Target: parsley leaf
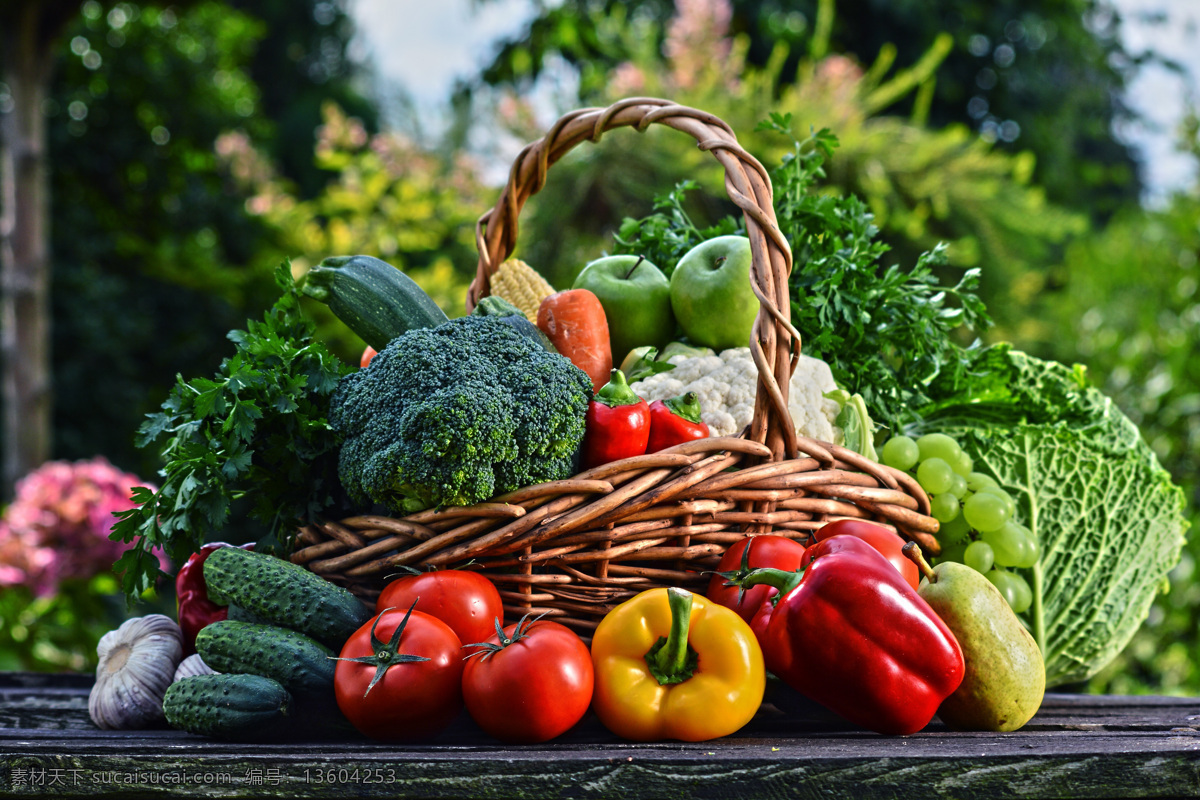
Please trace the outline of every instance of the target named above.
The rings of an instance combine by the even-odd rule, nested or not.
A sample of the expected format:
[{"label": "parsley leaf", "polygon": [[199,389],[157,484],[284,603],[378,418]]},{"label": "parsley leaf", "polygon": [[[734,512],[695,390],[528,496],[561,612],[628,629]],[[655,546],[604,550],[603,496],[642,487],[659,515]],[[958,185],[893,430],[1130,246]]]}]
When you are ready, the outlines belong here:
[{"label": "parsley leaf", "polygon": [[115,565],[126,595],[132,599],[153,585],[162,573],[152,550],[161,548],[178,565],[229,522],[233,501],[246,496],[252,500],[249,516],[265,527],[258,549],[288,551],[298,526],[344,501],[336,467],[339,441],[327,420],[330,398],[341,377],[352,370],[313,338],[314,326],[301,312],[298,292],[286,261],[274,273],[282,295],[261,321],[248,320],[247,329],[229,333],[237,352],[224,360],[213,378],[178,379],[158,413],[149,414],[138,433],[138,447],[159,446],[164,462],[158,491],[138,486],[133,493],[136,507],[120,514],[110,538],[133,544]]}]

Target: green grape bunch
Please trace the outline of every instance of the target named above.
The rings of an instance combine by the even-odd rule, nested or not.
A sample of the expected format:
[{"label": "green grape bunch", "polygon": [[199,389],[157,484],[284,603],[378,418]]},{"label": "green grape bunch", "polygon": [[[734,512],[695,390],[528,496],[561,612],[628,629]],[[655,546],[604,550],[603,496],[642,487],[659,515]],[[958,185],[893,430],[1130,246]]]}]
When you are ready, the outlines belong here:
[{"label": "green grape bunch", "polygon": [[1040,557],[1039,543],[1034,533],[1017,519],[1015,500],[991,476],[975,471],[972,459],[951,436],[940,433],[928,433],[916,439],[903,435],[892,436],[883,446],[880,455],[884,464],[913,475],[930,498],[932,516],[940,522],[937,538],[942,550],[935,560],[962,563],[983,574],[1000,592],[1015,613],[1029,610],[1033,597],[1031,586],[1017,570],[1033,567]]}]

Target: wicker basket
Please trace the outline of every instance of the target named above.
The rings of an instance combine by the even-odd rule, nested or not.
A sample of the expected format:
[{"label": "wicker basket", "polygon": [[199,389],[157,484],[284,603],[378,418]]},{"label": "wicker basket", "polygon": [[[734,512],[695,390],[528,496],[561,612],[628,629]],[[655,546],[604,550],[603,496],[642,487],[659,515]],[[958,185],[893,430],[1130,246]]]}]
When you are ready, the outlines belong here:
[{"label": "wicker basket", "polygon": [[761,305],[749,345],[760,374],[753,420],[741,436],[698,440],[657,453],[610,463],[565,480],[531,486],[470,507],[433,509],[400,518],[359,516],[307,526],[300,533],[292,560],[370,600],[403,565],[419,568],[462,566],[482,572],[497,584],[512,620],[525,613],[544,614],[588,634],[612,607],[644,589],[673,585],[703,590],[711,570],[729,545],[747,536],[768,533],[803,539],[831,518],[873,518],[936,551],[937,522],[929,515],[929,499],[910,476],[880,465],[842,447],[797,436],[787,407],[788,384],[800,351],[800,336],[789,321],[788,275],[792,266],[790,248],[776,225],[769,174],[737,141],[729,126],[711,114],[658,99],[633,98],[602,109],[577,110],[562,117],[542,139],[525,147],[513,164],[507,185],[494,207],[477,224],[478,272],[467,294],[467,310],[488,293],[490,276],[515,247],[519,214],[527,199],[543,187],[548,168],[584,140],[597,141],[607,130],[629,126],[639,131],[656,122],[689,134],[724,166],[727,195],[743,210],[753,255],[751,280]]}]

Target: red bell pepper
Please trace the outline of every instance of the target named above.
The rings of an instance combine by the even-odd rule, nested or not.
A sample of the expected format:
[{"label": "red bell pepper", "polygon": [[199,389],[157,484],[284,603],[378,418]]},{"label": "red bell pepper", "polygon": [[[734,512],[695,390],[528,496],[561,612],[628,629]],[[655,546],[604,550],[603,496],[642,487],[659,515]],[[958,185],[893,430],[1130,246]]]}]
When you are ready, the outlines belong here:
[{"label": "red bell pepper", "polygon": [[814,534],[816,541],[822,541],[836,535],[851,535],[865,541],[881,553],[900,573],[914,590],[918,589],[921,575],[916,563],[903,555],[902,550],[906,541],[892,530],[870,521],[846,518],[830,522],[817,529]]},{"label": "red bell pepper", "polygon": [[706,438],[710,435],[709,427],[701,419],[701,409],[697,392],[690,391],[685,394],[663,400],[657,400],[649,404],[650,420],[649,439],[646,452],[651,453],[692,440]]},{"label": "red bell pepper", "polygon": [[[204,544],[200,550],[188,558],[176,575],[177,619],[183,635],[185,656],[195,653],[195,639],[200,630],[213,622],[227,619],[228,606],[218,605],[209,599],[202,566],[207,557],[218,548],[234,546],[223,542]],[[253,549],[253,544],[241,545],[245,549]]]},{"label": "red bell pepper", "polygon": [[745,578],[746,585],[767,584],[779,589],[779,596],[763,627],[760,640],[767,668],[791,687],[857,725],[883,734],[913,734],[929,723],[943,700],[957,689],[964,677],[964,659],[957,640],[937,615],[878,550],[855,536],[831,537],[809,548],[814,561],[803,571],[757,570]]},{"label": "red bell pepper", "polygon": [[583,464],[586,469],[613,461],[645,453],[650,431],[650,414],[648,404],[631,390],[622,371],[614,368],[611,372],[610,379],[595,395],[586,412],[586,425],[583,446]]}]

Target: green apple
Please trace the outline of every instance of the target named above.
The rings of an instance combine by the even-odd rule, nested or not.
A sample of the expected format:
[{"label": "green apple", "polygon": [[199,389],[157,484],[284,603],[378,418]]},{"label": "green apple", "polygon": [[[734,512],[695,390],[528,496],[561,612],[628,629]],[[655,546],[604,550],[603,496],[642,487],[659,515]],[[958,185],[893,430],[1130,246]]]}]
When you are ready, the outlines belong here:
[{"label": "green apple", "polygon": [[616,255],[599,258],[587,264],[575,280],[572,288],[589,290],[596,295],[604,309],[608,322],[613,363],[619,365],[631,349],[648,344],[661,348],[673,338],[675,325],[670,296],[670,283],[658,267],[641,257],[632,255]]},{"label": "green apple", "polygon": [[707,240],[695,246],[681,258],[670,279],[670,298],[674,315],[690,342],[720,351],[731,348],[748,346],[753,324],[760,308],[760,303],[750,284],[751,249],[749,239],[743,236],[727,235]]}]

